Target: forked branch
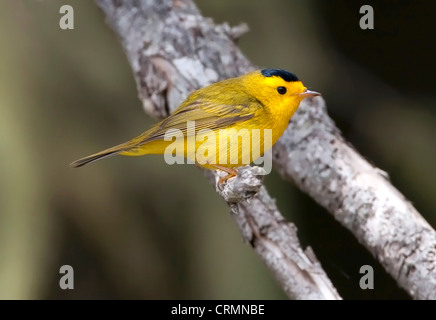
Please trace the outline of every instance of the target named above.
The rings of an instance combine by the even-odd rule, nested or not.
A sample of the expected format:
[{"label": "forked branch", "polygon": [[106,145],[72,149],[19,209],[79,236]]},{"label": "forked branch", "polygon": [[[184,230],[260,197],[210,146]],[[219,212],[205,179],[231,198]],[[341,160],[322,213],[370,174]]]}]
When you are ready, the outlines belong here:
[{"label": "forked branch", "polygon": [[[304,100],[285,133],[273,148],[274,166],[284,178],[294,183],[335,216],[338,221],[350,230],[409,294],[416,299],[436,299],[436,233],[404,196],[392,186],[382,171],[372,166],[345,141],[326,111],[324,100],[320,97]],[[118,35],[134,73],[140,98],[147,113],[158,118],[166,117],[192,91],[214,82],[256,69],[240,51],[234,42],[244,31],[245,26],[231,27],[226,24],[216,25],[209,19],[203,17],[191,0],[134,1],[96,0],[111,26]],[[258,168],[244,167],[239,176],[217,191],[228,203],[245,240],[250,243],[274,274],[289,297],[299,299],[341,299],[310,249],[303,251],[297,237],[294,225],[285,220],[262,184]],[[212,177],[214,184],[218,177]]]}]

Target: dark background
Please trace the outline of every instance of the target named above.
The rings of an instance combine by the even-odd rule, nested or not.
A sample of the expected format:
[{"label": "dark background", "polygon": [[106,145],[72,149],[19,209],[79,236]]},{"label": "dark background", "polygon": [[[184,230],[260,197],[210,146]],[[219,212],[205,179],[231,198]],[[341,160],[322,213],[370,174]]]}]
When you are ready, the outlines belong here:
[{"label": "dark background", "polygon": [[[226,205],[194,166],[168,166],[160,156],[112,158],[78,170],[69,169],[68,162],[124,141],[143,131],[155,121],[143,113],[130,68],[120,45],[93,1],[24,1],[0,0],[0,299],[80,298],[279,299],[286,298],[268,270],[241,238]],[[244,53],[259,67],[278,67],[296,73],[308,87],[322,93],[327,102],[329,112],[348,140],[370,161],[389,173],[391,180],[432,225],[436,226],[435,173],[433,169],[436,162],[435,53],[434,1],[389,1],[267,0],[197,1],[203,13],[219,23],[226,21],[232,24],[247,22],[251,30],[239,42]],[[312,247],[341,295],[349,299],[403,299],[408,297],[352,235],[307,196],[273,172],[265,181],[283,214],[297,225],[302,242]],[[64,4],[71,4],[75,11],[75,30],[59,29],[59,7]],[[359,268],[367,263],[375,268],[375,290],[359,289]],[[59,289],[59,268],[66,264],[74,266],[75,290]],[[374,6],[375,30],[361,30],[359,8],[366,4]]]}]

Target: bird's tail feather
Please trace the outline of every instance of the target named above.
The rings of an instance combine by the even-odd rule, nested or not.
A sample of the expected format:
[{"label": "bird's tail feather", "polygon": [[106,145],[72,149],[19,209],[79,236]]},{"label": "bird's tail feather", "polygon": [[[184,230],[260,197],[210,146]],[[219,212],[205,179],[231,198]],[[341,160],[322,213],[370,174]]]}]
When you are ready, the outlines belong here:
[{"label": "bird's tail feather", "polygon": [[99,152],[80,159],[75,161],[70,164],[70,167],[75,168],[80,167],[89,163],[103,159],[109,157],[119,154],[124,154],[122,153],[130,150],[134,150],[137,146],[137,142],[133,141],[128,141],[128,142],[109,148]]},{"label": "bird's tail feather", "polygon": [[91,155],[80,159],[75,161],[70,164],[70,167],[75,168],[80,167],[89,163],[106,158],[112,156],[117,155],[120,151],[121,150],[115,151],[105,151],[107,150]]}]

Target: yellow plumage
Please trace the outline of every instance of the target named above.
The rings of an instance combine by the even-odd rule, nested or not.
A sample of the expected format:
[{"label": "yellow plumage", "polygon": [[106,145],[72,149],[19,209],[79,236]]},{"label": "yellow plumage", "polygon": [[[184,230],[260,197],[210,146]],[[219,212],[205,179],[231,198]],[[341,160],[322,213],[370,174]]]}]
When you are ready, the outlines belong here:
[{"label": "yellow plumage", "polygon": [[[272,145],[276,142],[284,131],[302,99],[309,96],[320,95],[315,92],[308,91],[298,79],[292,74],[282,70],[270,69],[265,69],[261,71],[255,71],[239,77],[225,80],[195,91],[168,117],[155,125],[139,136],[134,138],[127,142],[70,163],[72,167],[79,167],[85,164],[116,154],[131,156],[167,153],[170,145],[184,149],[184,156],[209,169],[219,169],[229,172],[232,177],[237,173],[232,168],[248,164],[244,159],[250,159],[249,163],[253,161],[252,152],[253,147],[259,147],[262,155],[264,148],[263,129],[271,129]],[[208,133],[216,133],[216,148],[209,148],[200,161],[197,160],[199,148],[204,146],[203,141]],[[241,140],[237,148],[230,148],[227,143],[219,143],[219,136],[220,130],[230,129],[230,138],[236,138]],[[168,130],[180,130],[184,137],[179,143],[164,140]],[[249,148],[240,148],[244,137],[253,143]],[[256,141],[252,141],[253,129],[259,129],[261,133]],[[194,140],[195,147],[189,148],[188,138]],[[242,137],[231,137],[235,132],[239,132]],[[221,153],[222,159],[227,158],[226,164],[219,161]],[[237,159],[236,163],[230,163],[229,159]],[[195,128],[187,122],[194,123]]]}]

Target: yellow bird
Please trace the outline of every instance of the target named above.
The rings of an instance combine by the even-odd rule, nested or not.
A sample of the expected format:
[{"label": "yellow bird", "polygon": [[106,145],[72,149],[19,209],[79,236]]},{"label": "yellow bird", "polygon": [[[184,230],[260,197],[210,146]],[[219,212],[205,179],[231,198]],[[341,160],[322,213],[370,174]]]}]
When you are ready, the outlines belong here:
[{"label": "yellow bird", "polygon": [[[79,167],[91,162],[114,155],[136,156],[150,154],[172,154],[176,151],[182,150],[183,157],[201,166],[211,170],[220,169],[229,174],[219,181],[222,182],[237,175],[236,167],[249,164],[255,159],[255,155],[260,156],[274,144],[283,133],[287,126],[290,119],[304,98],[321,95],[317,92],[309,91],[293,73],[277,69],[262,69],[237,77],[218,82],[193,92],[170,116],[156,124],[140,135],[124,143],[80,159],[71,163],[70,167]],[[237,146],[232,148],[230,141],[237,142]]]}]

